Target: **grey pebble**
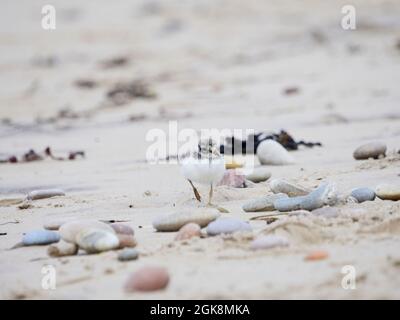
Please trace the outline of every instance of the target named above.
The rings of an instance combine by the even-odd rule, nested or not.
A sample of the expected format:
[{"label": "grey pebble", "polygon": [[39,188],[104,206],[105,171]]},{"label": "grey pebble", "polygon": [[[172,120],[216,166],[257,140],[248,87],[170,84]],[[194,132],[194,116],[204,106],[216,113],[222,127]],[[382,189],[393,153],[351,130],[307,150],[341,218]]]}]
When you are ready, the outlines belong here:
[{"label": "grey pebble", "polygon": [[386,153],[387,148],[386,144],[385,144],[381,142],[371,142],[360,146],[354,151],[353,156],[356,160],[363,160],[371,158],[376,159],[377,159],[382,156],[384,157]]},{"label": "grey pebble", "polygon": [[336,189],[334,184],[330,183],[323,183],[316,189],[306,196],[302,196],[290,198],[285,198],[279,199],[274,202],[274,206],[276,210],[283,212],[287,212],[295,210],[306,210],[311,211],[317,209],[326,205],[334,205],[337,201],[337,194]]},{"label": "grey pebble", "polygon": [[367,201],[372,201],[374,200],[376,196],[374,190],[371,190],[373,189],[362,187],[364,188],[357,188],[352,190],[351,195],[353,197],[357,200],[358,203],[361,203]]},{"label": "grey pebble", "polygon": [[118,260],[121,261],[127,261],[134,260],[138,259],[139,255],[138,249],[126,248],[119,252],[118,256]]},{"label": "grey pebble", "polygon": [[277,199],[285,198],[289,198],[286,194],[280,193],[276,194],[258,198],[250,200],[243,204],[242,209],[246,212],[250,212],[269,211],[273,211],[275,210],[274,203]]},{"label": "grey pebble", "polygon": [[240,231],[252,231],[252,228],[249,223],[246,222],[242,220],[234,218],[218,218],[218,219],[214,221],[209,224],[206,230],[208,235],[213,236],[221,234],[228,234]]}]

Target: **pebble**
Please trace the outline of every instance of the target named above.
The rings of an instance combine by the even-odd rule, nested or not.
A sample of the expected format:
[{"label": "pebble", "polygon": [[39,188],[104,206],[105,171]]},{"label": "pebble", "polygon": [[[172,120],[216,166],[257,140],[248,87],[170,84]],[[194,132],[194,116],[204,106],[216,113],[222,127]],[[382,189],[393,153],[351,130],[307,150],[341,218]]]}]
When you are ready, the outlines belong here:
[{"label": "pebble", "polygon": [[244,175],[242,174],[236,173],[238,172],[234,169],[230,169],[226,170],[223,177],[219,183],[218,182],[218,186],[226,185],[235,188],[242,188],[246,187],[246,179]]},{"label": "pebble", "polygon": [[356,199],[358,203],[361,203],[367,201],[372,201],[374,200],[376,196],[374,190],[371,190],[373,189],[362,187],[364,188],[357,188],[352,190],[351,195],[352,197]]},{"label": "pebble", "polygon": [[190,212],[179,212],[175,213],[165,216],[160,217],[153,221],[153,227],[158,231],[167,231],[172,232],[177,231],[183,226],[188,223],[192,222],[197,224],[201,227],[205,227],[211,222],[218,218],[221,214],[216,210],[212,210],[201,209]]},{"label": "pebble", "polygon": [[370,142],[359,147],[354,151],[353,156],[356,160],[363,160],[371,158],[376,159],[380,157],[384,157],[386,153],[387,148],[385,144],[381,142]]},{"label": "pebble", "polygon": [[285,247],[289,246],[289,241],[284,237],[273,235],[269,235],[265,236],[262,236],[257,238],[251,242],[250,247],[253,250],[260,250],[273,248],[278,247]]},{"label": "pebble", "polygon": [[328,258],[329,254],[325,251],[319,250],[318,251],[314,251],[307,255],[305,258],[306,261],[312,261],[323,260],[327,258]]},{"label": "pebble", "polygon": [[59,242],[59,243],[49,246],[47,252],[49,256],[54,257],[59,257],[75,255],[78,253],[79,249],[77,245],[75,244],[62,241]]},{"label": "pebble", "polygon": [[279,211],[284,212],[292,211],[301,209],[311,211],[317,209],[326,205],[333,205],[337,203],[338,197],[335,185],[331,183],[323,183],[316,189],[307,195],[298,197],[277,199],[274,204],[275,209]]},{"label": "pebble", "polygon": [[308,194],[312,191],[307,189],[284,180],[285,179],[273,179],[269,184],[270,187],[272,192],[277,194],[278,193],[282,193],[286,194],[290,197],[292,197],[303,196]]},{"label": "pebble", "polygon": [[179,240],[178,241],[182,240],[186,240],[190,239],[194,237],[200,237],[201,233],[201,228],[198,224],[194,223],[189,223],[180,228],[175,238],[175,240]]},{"label": "pebble", "polygon": [[257,149],[257,156],[259,160],[262,165],[285,165],[292,164],[295,162],[293,157],[289,153],[281,144],[273,140],[269,139],[261,142]]},{"label": "pebble", "polygon": [[288,198],[287,194],[285,194],[281,193],[262,197],[254,199],[248,201],[242,205],[242,209],[246,212],[250,212],[269,211],[274,211],[275,209],[274,204],[275,200],[283,198]]},{"label": "pebble", "polygon": [[37,231],[32,231],[25,234],[23,237],[22,241],[23,245],[27,246],[36,245],[45,245],[57,242],[60,240],[60,235],[57,233],[52,231],[46,230],[35,230]]},{"label": "pebble", "polygon": [[95,220],[89,219],[83,219],[81,220],[76,220],[72,221],[62,224],[59,230],[60,235],[63,240],[72,243],[76,243],[76,237],[82,230],[91,228],[101,230],[107,231],[111,233],[115,233],[114,229],[110,225],[106,223]]},{"label": "pebble", "polygon": [[129,226],[124,224],[118,223],[113,223],[109,225],[114,229],[114,230],[117,234],[134,235],[134,230]]},{"label": "pebble", "polygon": [[312,211],[312,214],[326,218],[335,218],[339,216],[340,215],[340,211],[338,208],[326,206],[325,207],[319,208]]},{"label": "pebble", "polygon": [[143,267],[132,274],[128,279],[125,285],[125,289],[127,292],[142,291],[153,291],[160,290],[166,288],[170,280],[168,272],[164,267],[152,266]]},{"label": "pebble", "polygon": [[240,231],[252,231],[252,228],[249,223],[246,222],[242,220],[234,218],[218,218],[217,220],[209,224],[206,230],[208,235],[213,236],[221,234],[228,234]]},{"label": "pebble", "polygon": [[49,198],[57,196],[65,196],[65,192],[63,190],[59,189],[45,189],[41,190],[34,190],[28,193],[27,198],[29,200],[35,200]]},{"label": "pebble", "polygon": [[139,255],[139,254],[138,250],[129,248],[126,248],[119,252],[118,256],[118,260],[121,261],[129,261],[138,259]]},{"label": "pebble", "polygon": [[376,186],[375,192],[378,197],[383,200],[393,200],[395,201],[400,200],[400,185],[383,184]]},{"label": "pebble", "polygon": [[80,231],[76,237],[76,242],[80,248],[84,250],[88,253],[97,253],[101,252],[115,249],[119,247],[119,240],[117,236],[113,233],[104,230],[98,229],[85,229]]},{"label": "pebble", "polygon": [[119,241],[119,246],[118,248],[120,249],[128,247],[129,248],[135,247],[137,244],[136,240],[135,239],[132,235],[122,234],[116,234],[117,237]]},{"label": "pebble", "polygon": [[258,168],[254,168],[252,172],[246,175],[245,176],[246,179],[251,181],[255,183],[263,182],[268,180],[271,176],[272,175],[268,168],[264,167],[256,167]]},{"label": "pebble", "polygon": [[60,227],[67,222],[69,222],[73,219],[53,219],[55,220],[50,220],[44,223],[43,225],[44,229],[49,230],[59,230]]}]

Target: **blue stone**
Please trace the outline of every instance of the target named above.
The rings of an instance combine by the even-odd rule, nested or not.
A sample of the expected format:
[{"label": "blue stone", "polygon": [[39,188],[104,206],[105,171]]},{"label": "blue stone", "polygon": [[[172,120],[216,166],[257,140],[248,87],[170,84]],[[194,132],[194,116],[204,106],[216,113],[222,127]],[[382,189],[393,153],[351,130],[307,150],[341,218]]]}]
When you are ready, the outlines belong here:
[{"label": "blue stone", "polygon": [[375,193],[372,189],[364,187],[360,188],[357,188],[353,190],[352,189],[351,196],[353,197],[360,203],[364,202],[365,201],[373,201],[375,198]]},{"label": "blue stone", "polygon": [[22,242],[25,246],[38,245],[45,245],[57,242],[60,240],[60,235],[57,233],[52,231],[46,230],[35,230],[37,231],[33,231],[26,233],[23,237]]}]

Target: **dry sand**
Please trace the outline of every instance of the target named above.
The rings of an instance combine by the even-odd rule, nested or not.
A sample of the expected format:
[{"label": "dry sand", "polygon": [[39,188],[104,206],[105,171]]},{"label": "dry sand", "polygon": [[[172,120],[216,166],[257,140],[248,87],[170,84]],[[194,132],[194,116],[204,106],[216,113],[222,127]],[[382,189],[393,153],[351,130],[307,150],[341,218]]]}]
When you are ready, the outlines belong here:
[{"label": "dry sand", "polygon": [[[52,1],[57,11],[57,30],[44,32],[40,26],[42,1],[22,1],[1,1],[0,18],[0,154],[21,154],[32,148],[39,151],[50,145],[57,154],[79,149],[86,151],[86,159],[62,162],[49,160],[16,164],[0,164],[0,228],[0,248],[0,297],[4,299],[24,298],[35,299],[57,298],[76,299],[174,299],[357,298],[400,299],[400,202],[378,200],[361,204],[348,204],[341,207],[345,215],[333,219],[278,216],[281,221],[289,221],[289,226],[281,230],[292,242],[291,247],[257,252],[249,251],[249,239],[241,236],[194,239],[185,244],[173,242],[174,233],[157,233],[150,224],[154,218],[178,208],[189,210],[197,205],[190,188],[175,165],[151,165],[144,162],[147,147],[146,134],[152,128],[168,129],[168,120],[178,119],[179,128],[236,128],[275,131],[286,128],[295,138],[323,142],[322,148],[302,149],[293,153],[296,165],[270,168],[273,178],[285,178],[308,187],[315,187],[323,180],[335,181],[342,193],[360,186],[374,187],[381,182],[400,184],[400,156],[394,153],[400,146],[400,48],[400,6],[398,1],[353,1],[357,11],[357,31],[344,31],[340,26],[342,1],[245,1],[234,0],[202,1]],[[142,256],[137,261],[125,263],[116,260],[117,252],[61,258],[48,258],[45,247],[29,247],[7,250],[19,241],[24,232],[40,228],[46,220],[66,217],[125,220],[134,230]],[[123,285],[130,273],[149,263],[168,267],[172,279],[166,290],[153,293],[124,293]],[[240,209],[244,201],[270,192],[267,183],[249,189],[217,188],[214,202],[230,210],[225,215],[247,219],[260,214],[245,213]],[[157,99],[133,99],[121,107],[106,103],[106,93],[117,81],[144,79],[157,94]],[[67,196],[34,201],[33,208],[21,210],[15,205],[4,205],[4,200],[23,197],[28,191],[46,187],[64,188]],[[389,157],[378,160],[355,161],[351,154],[359,144],[379,139],[387,144]],[[46,264],[55,265],[57,272],[57,290],[41,289],[41,267]],[[341,286],[343,265],[353,265],[357,272],[356,290],[344,290]],[[305,262],[304,256],[316,249],[329,251],[329,257],[323,261]],[[101,61],[121,56],[130,59],[123,67],[103,68]],[[92,89],[83,89],[73,85],[77,79],[93,80],[98,85]],[[266,228],[265,221],[250,220],[256,234]],[[282,93],[285,88],[294,86],[301,91],[288,97]],[[68,110],[76,117],[60,117],[59,110]],[[307,227],[292,227],[300,219]]]}]

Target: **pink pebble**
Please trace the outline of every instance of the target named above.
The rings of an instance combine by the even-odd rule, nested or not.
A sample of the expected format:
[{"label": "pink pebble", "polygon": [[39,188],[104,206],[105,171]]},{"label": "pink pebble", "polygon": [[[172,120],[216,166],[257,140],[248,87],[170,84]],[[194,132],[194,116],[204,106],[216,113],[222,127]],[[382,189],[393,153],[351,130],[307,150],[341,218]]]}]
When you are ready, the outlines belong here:
[{"label": "pink pebble", "polygon": [[142,291],[154,291],[164,289],[168,285],[169,281],[169,275],[167,270],[163,267],[151,266],[147,266],[140,269],[132,274],[128,279],[125,285],[125,289],[127,292]]},{"label": "pink pebble", "polygon": [[245,185],[246,179],[244,175],[240,174],[237,173],[235,169],[228,169],[227,171],[226,169],[224,176],[218,185],[221,186],[221,185],[225,185],[236,188],[243,188]]},{"label": "pink pebble", "polygon": [[200,233],[201,229],[199,225],[195,223],[189,223],[181,227],[175,238],[175,240],[179,240],[177,241],[183,240],[187,240],[194,237],[200,237]]},{"label": "pink pebble", "polygon": [[134,235],[134,232],[132,228],[127,225],[126,225],[119,223],[113,223],[109,226],[111,226],[117,234]]}]

